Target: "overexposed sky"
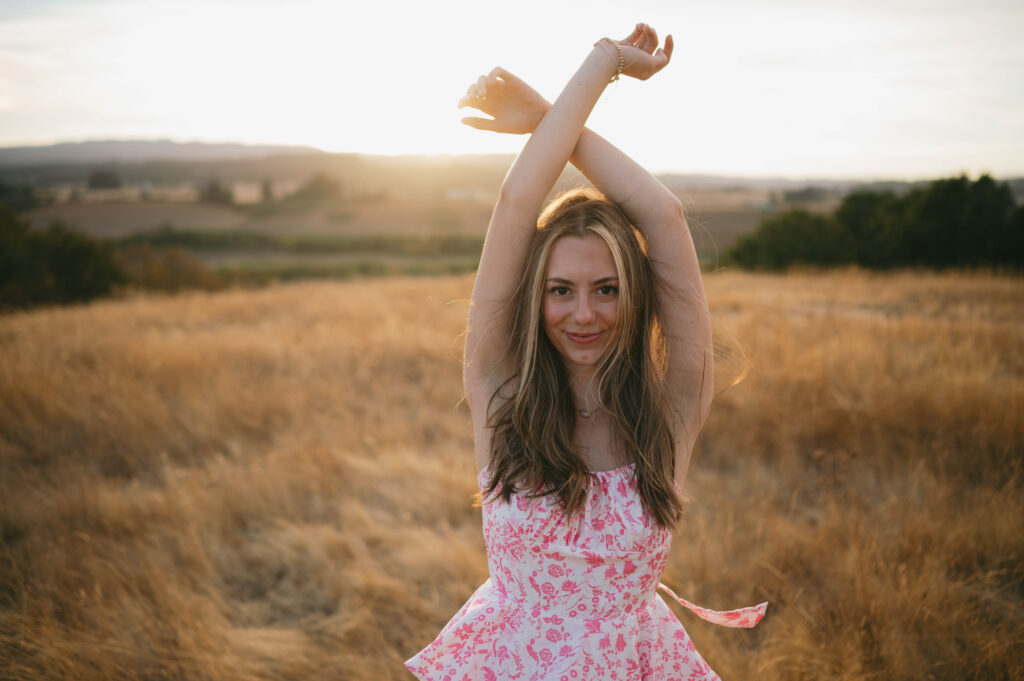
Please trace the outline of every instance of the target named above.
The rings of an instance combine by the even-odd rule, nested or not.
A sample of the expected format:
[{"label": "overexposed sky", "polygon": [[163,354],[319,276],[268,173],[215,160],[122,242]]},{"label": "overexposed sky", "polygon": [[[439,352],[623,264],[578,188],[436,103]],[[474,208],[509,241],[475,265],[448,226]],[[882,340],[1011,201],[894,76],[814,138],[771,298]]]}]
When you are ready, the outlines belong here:
[{"label": "overexposed sky", "polygon": [[675,35],[677,49],[670,67],[647,82],[626,79],[610,87],[591,116],[590,125],[652,170],[793,177],[928,178],[963,172],[990,172],[1000,178],[1024,174],[1024,1],[863,0],[755,2],[751,0],[611,2],[522,0],[516,3],[313,0],[3,0],[0,4],[0,147],[95,139],[152,139],[309,145],[326,150],[389,154],[515,152],[526,139],[466,129],[454,104],[471,81],[499,63],[553,99],[599,36],[623,37],[638,20]]}]

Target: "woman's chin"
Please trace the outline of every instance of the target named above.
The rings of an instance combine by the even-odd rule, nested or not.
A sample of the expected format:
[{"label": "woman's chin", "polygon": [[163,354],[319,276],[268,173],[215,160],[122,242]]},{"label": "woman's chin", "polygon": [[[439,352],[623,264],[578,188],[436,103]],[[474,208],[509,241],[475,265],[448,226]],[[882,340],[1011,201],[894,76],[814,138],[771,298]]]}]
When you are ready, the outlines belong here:
[{"label": "woman's chin", "polygon": [[574,368],[589,370],[594,368],[599,364],[602,354],[601,350],[595,349],[595,350],[567,352],[563,354],[563,359],[567,366]]}]

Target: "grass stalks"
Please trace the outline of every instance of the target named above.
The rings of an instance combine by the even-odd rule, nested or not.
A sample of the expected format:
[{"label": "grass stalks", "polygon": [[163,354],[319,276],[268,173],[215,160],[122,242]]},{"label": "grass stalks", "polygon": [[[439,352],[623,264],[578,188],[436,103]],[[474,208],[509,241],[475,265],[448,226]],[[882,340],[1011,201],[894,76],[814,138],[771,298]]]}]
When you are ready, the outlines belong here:
[{"label": "grass stalks", "polygon": [[[461,398],[460,355],[470,278],[309,282],[249,291],[150,296],[4,316],[0,321],[0,664],[7,679],[409,679],[400,662],[426,644],[487,574],[474,489],[471,430]],[[724,348],[719,394],[690,469],[691,506],[675,538],[665,581],[692,600],[721,609],[769,599],[768,619],[751,632],[721,629],[679,614],[708,662],[727,679],[1024,679],[1024,423],[1024,290],[1019,279],[986,274],[838,273],[776,276],[721,273],[707,277],[709,297]],[[728,380],[746,367],[750,377],[728,390]]]}]

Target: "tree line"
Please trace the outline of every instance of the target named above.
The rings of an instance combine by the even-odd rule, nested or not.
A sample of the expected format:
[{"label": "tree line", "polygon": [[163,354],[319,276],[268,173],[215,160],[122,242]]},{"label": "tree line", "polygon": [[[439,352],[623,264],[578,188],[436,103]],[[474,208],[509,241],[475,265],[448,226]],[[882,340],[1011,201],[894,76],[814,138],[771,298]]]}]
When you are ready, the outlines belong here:
[{"label": "tree line", "polygon": [[923,188],[914,189],[902,195],[887,191],[861,190],[848,194],[833,215],[816,214],[800,209],[792,209],[763,219],[755,231],[741,238],[725,254],[724,261],[749,269],[781,270],[794,265],[830,266],[855,265],[873,269],[920,267],[935,269],[989,267],[1016,269],[1024,268],[1024,205],[1018,206],[1009,186],[985,174],[975,181],[963,176],[938,180]]},{"label": "tree line", "polygon": [[[757,230],[740,239],[726,254],[725,261],[747,268],[777,270],[796,265],[828,266],[855,265],[876,269],[900,267],[951,268],[993,267],[1019,270],[1024,268],[1024,205],[1017,206],[1010,188],[986,175],[973,182],[965,176],[939,180],[901,195],[889,191],[861,190],[847,195],[833,215],[814,214],[804,210],[790,210],[764,219]],[[227,283],[205,269],[179,242],[163,244],[159,238],[182,235],[157,233],[136,244],[131,238],[120,244],[94,239],[55,223],[46,230],[33,230],[9,206],[22,211],[36,203],[29,189],[0,185],[0,311],[41,305],[82,302],[110,294],[116,286],[126,284],[171,291],[187,288],[219,288]],[[338,185],[318,176],[300,194],[300,200],[337,196]],[[442,246],[446,253],[454,244]]]},{"label": "tree line", "polygon": [[[0,183],[0,312],[52,304],[79,303],[110,295],[119,286],[125,285],[172,292],[189,288],[217,289],[229,284],[227,278],[209,270],[184,247],[191,243],[161,243],[161,237],[168,236],[205,243],[203,234],[161,232],[114,241],[96,239],[55,222],[44,230],[34,229],[18,215],[41,204],[32,186]],[[295,193],[283,199],[275,198],[271,183],[265,180],[262,187],[263,205],[336,200],[341,196],[341,184],[327,175],[316,174]],[[234,200],[230,187],[213,177],[201,188],[200,199],[205,202],[232,205]],[[112,189],[122,186],[120,178],[111,169],[97,169],[89,175],[88,187],[95,189]]]}]

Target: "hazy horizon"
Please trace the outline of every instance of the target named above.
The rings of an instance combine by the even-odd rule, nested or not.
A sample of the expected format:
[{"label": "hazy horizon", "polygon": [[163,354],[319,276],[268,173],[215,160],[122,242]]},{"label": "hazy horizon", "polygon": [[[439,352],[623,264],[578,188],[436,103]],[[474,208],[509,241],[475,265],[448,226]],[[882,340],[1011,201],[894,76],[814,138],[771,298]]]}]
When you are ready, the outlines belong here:
[{"label": "hazy horizon", "polygon": [[[356,151],[330,151],[307,145],[292,145],[269,143],[245,143],[226,140],[187,140],[139,138],[135,139],[109,139],[62,140],[50,143],[15,145],[0,145],[0,167],[11,167],[58,163],[76,164],[80,163],[100,165],[106,163],[145,163],[212,162],[247,159],[256,160],[265,157],[244,155],[215,156],[211,155],[200,158],[163,157],[151,156],[132,158],[111,158],[81,161],[73,159],[57,161],[8,162],[1,157],[3,152],[18,149],[42,149],[66,145],[171,143],[180,145],[235,146],[256,148],[307,149],[314,155],[325,154],[351,155],[397,159],[435,159],[439,160],[491,156],[514,158],[516,151],[492,151],[453,153],[380,153]],[[866,175],[829,175],[773,172],[751,173],[709,172],[698,170],[681,170],[666,169],[653,171],[660,176],[671,175],[743,180],[758,182],[780,181],[789,183],[838,182],[870,183],[875,182],[922,182],[964,174],[974,178],[986,173],[998,181],[1024,179],[1024,173],[997,174],[984,170],[972,173],[966,170],[951,173],[913,176],[896,176],[882,172]]]},{"label": "hazy horizon", "polygon": [[500,30],[469,1],[453,0],[429,7],[405,2],[353,7],[312,0],[284,7],[264,1],[126,0],[14,0],[0,8],[0,147],[29,146],[92,140],[169,140],[184,142],[309,146],[328,152],[397,156],[516,153],[525,138],[469,130],[458,119],[473,112],[454,107],[468,84],[497,63],[518,74],[551,100],[597,37],[624,34],[639,19],[675,36],[677,47],[671,66],[646,83],[626,79],[609,87],[590,118],[590,126],[655,172],[753,177],[908,180],[987,172],[996,177],[1024,176],[1024,42],[1024,6],[1008,1],[926,3],[912,0],[893,3],[844,1],[824,7],[795,0],[767,6],[740,0],[688,8],[657,1],[628,9],[604,2],[543,4],[532,0],[501,19]]}]

